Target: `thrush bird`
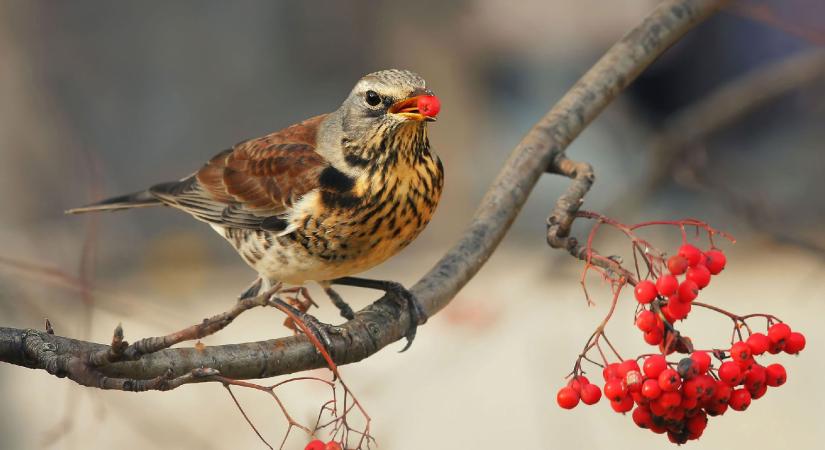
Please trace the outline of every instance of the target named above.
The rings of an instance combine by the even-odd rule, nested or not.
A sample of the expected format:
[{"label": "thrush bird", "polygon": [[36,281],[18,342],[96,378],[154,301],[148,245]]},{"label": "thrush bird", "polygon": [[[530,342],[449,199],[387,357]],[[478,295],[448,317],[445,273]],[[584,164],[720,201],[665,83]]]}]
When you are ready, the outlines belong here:
[{"label": "thrush bird", "polygon": [[157,184],[145,190],[108,199],[66,212],[73,213],[108,211],[154,206],[171,206],[207,223],[229,242],[260,277],[241,296],[252,297],[278,283],[301,285],[309,281],[319,282],[348,320],[354,318],[352,310],[331,287],[332,283],[390,291],[408,307],[412,318],[405,349],[412,343],[417,325],[427,320],[418,300],[398,283],[351,277],[388,259],[410,243],[424,229],[435,211],[443,187],[443,169],[440,159],[431,152],[427,132],[427,122],[434,121],[441,105],[420,76],[410,71],[392,69],[371,73],[360,79],[338,110],[320,115],[262,137],[244,141],[214,156],[199,171],[178,181]]}]

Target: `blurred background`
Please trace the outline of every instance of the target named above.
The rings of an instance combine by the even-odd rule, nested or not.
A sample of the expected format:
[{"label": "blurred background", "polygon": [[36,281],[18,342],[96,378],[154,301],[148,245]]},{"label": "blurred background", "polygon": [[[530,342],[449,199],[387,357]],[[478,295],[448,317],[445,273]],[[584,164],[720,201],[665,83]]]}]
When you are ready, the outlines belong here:
[{"label": "blurred background", "polygon": [[[609,46],[640,21],[657,1],[531,0],[517,3],[486,0],[391,2],[106,2],[102,1],[36,2],[9,0],[0,5],[0,326],[40,329],[46,316],[60,335],[107,342],[115,325],[122,322],[128,339],[168,333],[226,309],[255,275],[210,228],[170,209],[149,209],[97,216],[67,217],[61,211],[102,197],[129,192],[190,173],[212,155],[234,143],[337,108],[360,75],[387,67],[409,68],[423,75],[444,104],[430,137],[446,168],[446,191],[436,216],[422,236],[400,255],[366,275],[413,284],[456,240],[510,150],[533,124]],[[703,299],[737,312],[772,312],[808,335],[808,349],[801,357],[777,356],[788,369],[789,383],[753,404],[748,411],[712,419],[696,448],[816,448],[825,436],[820,420],[823,329],[819,322],[825,311],[825,55],[825,4],[817,0],[756,0],[735,3],[696,29],[652,66],[571,145],[568,156],[593,163],[598,179],[584,206],[628,223],[696,216],[736,236],[725,274],[703,293]],[[428,322],[409,352],[398,355],[399,343],[342,372],[373,418],[373,434],[384,449],[440,449],[663,448],[666,438],[639,429],[605,404],[563,412],[554,399],[581,346],[605,313],[610,296],[596,277],[589,279],[596,306],[587,308],[579,281],[582,264],[545,245],[545,219],[567,182],[549,175],[543,178],[496,255],[447,308]],[[135,394],[89,390],[36,371],[0,364],[0,449],[174,448],[183,449],[264,448],[220,385],[191,385],[172,392]],[[247,313],[225,330],[203,341],[208,345],[268,339],[288,334],[274,310]],[[279,442],[287,426],[272,401],[260,392],[239,391],[239,398],[269,441]],[[728,320],[701,311],[684,325],[700,346],[724,345],[730,332]],[[298,383],[282,393],[295,418],[310,422],[327,393],[320,386]],[[627,355],[646,351],[631,323],[633,305],[629,295],[608,333]],[[679,246],[678,232],[663,230],[648,236],[668,252]],[[353,306],[361,307],[378,297],[375,292],[341,289]],[[336,310],[312,287],[322,307],[314,313],[323,321],[338,322]],[[597,245],[627,250],[606,232]],[[307,438],[296,433],[285,448],[303,448]]]}]

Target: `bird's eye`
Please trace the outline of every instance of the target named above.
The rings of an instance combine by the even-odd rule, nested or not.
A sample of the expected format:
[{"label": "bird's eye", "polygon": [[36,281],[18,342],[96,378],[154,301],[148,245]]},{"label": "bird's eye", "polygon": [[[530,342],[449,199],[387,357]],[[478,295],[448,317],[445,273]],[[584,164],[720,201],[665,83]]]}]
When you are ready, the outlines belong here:
[{"label": "bird's eye", "polygon": [[375,91],[369,90],[366,93],[366,100],[367,104],[371,106],[375,106],[381,103],[381,98]]}]

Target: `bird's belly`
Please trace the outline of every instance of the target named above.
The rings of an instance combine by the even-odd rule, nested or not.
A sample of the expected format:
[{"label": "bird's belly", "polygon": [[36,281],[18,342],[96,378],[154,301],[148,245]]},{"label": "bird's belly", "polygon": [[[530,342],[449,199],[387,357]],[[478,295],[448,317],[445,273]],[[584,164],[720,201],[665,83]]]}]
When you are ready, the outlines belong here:
[{"label": "bird's belly", "polygon": [[235,249],[241,258],[262,277],[272,281],[279,281],[291,284],[302,284],[308,280],[321,280],[314,275],[324,272],[324,261],[313,257],[306,252],[304,248],[289,238],[265,231],[234,228],[212,225],[213,229],[227,240]]},{"label": "bird's belly", "polygon": [[365,271],[386,260],[408,244],[419,233],[400,233],[394,238],[379,239],[344,231],[348,226],[345,222],[336,226],[297,230],[289,235],[279,236],[265,231],[228,228],[213,226],[236,250],[243,260],[261,276],[272,281],[279,281],[291,284],[302,284],[308,281],[324,281],[350,275]]},{"label": "bird's belly", "polygon": [[430,215],[415,217],[410,210],[402,208],[386,208],[390,214],[370,213],[368,208],[361,208],[355,211],[328,211],[322,214],[306,218],[298,229],[290,235],[297,245],[293,250],[301,258],[314,261],[306,277],[309,280],[328,280],[363,272],[381,263],[396,254],[411,242],[427,224]]}]

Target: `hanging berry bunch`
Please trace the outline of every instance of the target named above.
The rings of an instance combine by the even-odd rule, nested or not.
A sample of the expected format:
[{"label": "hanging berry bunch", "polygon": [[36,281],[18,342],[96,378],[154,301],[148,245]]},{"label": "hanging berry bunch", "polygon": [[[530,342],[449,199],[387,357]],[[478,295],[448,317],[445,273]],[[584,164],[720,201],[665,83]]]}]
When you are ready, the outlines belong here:
[{"label": "hanging berry bunch", "polygon": [[[604,394],[615,412],[630,413],[635,424],[658,434],[665,434],[672,443],[681,444],[700,437],[708,423],[708,418],[725,414],[727,410],[745,411],[754,400],[764,397],[768,389],[783,385],[788,378],[784,366],[761,359],[781,352],[796,354],[805,348],[805,336],[771,314],[751,314],[740,316],[708,303],[697,301],[701,293],[726,266],[728,258],[714,243],[714,236],[722,236],[733,242],[732,238],[700,221],[650,222],[628,226],[594,213],[582,211],[577,216],[596,220],[584,250],[585,272],[595,270],[612,285],[613,299],[609,313],[591,336],[577,359],[568,384],[557,392],[557,402],[560,407],[571,410],[580,403],[591,405],[599,402]],[[642,333],[643,341],[659,350],[654,354],[644,354],[632,359],[623,359],[605,334],[605,327],[612,317],[623,288],[628,284],[633,285],[637,304],[635,325]],[[692,340],[679,332],[675,323],[686,320],[695,306],[726,316],[734,323],[730,344],[707,350],[694,350]],[[622,231],[632,242],[636,273],[623,269],[620,258],[600,256],[592,247],[594,235],[603,223]],[[675,226],[682,231],[683,244],[672,257],[658,251],[649,243],[636,235],[638,229],[653,226]],[[602,389],[584,376],[583,361],[602,367]],[[705,232],[710,246],[704,250],[688,242],[687,227]],[[605,343],[617,360],[611,362],[601,345]],[[589,355],[594,349],[598,352],[601,363]],[[764,332],[758,331],[753,321],[763,324]],[[674,353],[685,354],[682,358],[672,357]]]}]

